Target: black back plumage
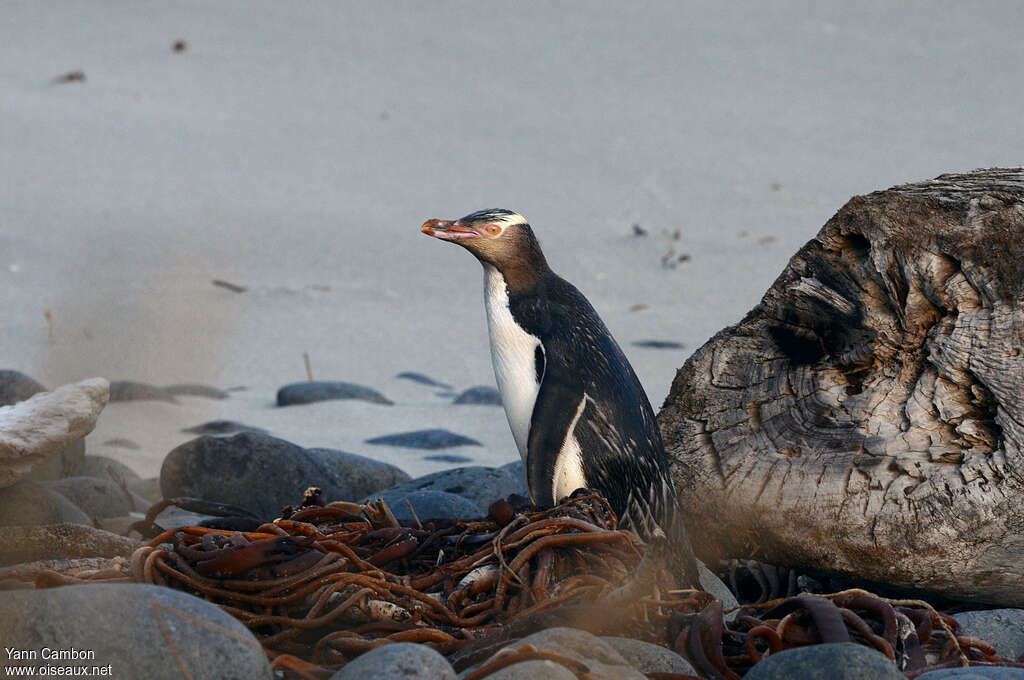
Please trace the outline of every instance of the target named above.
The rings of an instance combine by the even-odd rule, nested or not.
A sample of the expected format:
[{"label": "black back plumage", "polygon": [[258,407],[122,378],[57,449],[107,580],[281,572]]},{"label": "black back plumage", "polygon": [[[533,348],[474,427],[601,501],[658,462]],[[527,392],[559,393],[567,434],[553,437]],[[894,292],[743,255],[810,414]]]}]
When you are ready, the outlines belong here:
[{"label": "black back plumage", "polygon": [[[538,280],[535,290],[513,293],[509,300],[510,311],[518,324],[541,340],[544,350],[544,371],[531,425],[530,452],[558,452],[575,415],[574,408],[586,395],[587,399],[574,432],[581,449],[584,474],[589,485],[605,494],[625,525],[649,536],[654,524],[674,524],[676,503],[661,436],[650,404],[638,379],[623,352],[586,298],[572,285],[550,271]],[[548,505],[558,500],[550,497],[555,455],[527,461],[531,488],[538,494],[537,502]]]}]

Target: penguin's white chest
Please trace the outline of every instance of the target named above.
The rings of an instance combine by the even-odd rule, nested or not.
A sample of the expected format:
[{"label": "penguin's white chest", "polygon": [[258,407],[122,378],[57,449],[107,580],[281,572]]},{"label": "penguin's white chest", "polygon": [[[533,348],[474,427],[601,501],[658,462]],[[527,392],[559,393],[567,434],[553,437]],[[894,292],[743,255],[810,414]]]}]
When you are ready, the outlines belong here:
[{"label": "penguin's white chest", "polygon": [[517,324],[510,311],[507,287],[504,278],[497,269],[485,264],[485,301],[493,365],[498,388],[516,445],[524,462],[527,457],[527,446],[532,415],[540,385],[536,370],[535,353],[541,342],[539,338],[529,333]]}]

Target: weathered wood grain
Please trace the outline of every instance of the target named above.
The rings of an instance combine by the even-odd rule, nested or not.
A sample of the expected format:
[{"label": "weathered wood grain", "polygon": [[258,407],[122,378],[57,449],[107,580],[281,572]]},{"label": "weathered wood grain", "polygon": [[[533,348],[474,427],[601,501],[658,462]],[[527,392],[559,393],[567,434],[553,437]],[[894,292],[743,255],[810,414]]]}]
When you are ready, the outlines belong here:
[{"label": "weathered wood grain", "polygon": [[659,418],[695,548],[704,559],[726,556],[748,557],[776,564],[832,569],[865,578],[1015,606],[1024,603],[1024,169],[994,169],[938,178],[853,198],[798,252],[761,301],[741,322],[720,332],[694,354],[678,372]]}]

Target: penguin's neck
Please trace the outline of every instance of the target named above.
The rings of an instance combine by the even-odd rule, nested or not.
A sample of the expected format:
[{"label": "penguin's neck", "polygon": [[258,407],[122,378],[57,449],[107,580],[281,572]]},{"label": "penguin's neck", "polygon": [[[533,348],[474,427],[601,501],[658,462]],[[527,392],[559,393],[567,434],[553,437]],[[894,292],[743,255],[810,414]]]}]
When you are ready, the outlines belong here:
[{"label": "penguin's neck", "polygon": [[524,294],[529,294],[536,290],[552,273],[542,252],[536,242],[532,241],[519,248],[513,256],[503,258],[498,261],[480,260],[489,276],[492,269],[501,278],[510,296]]},{"label": "penguin's neck", "polygon": [[537,351],[543,352],[541,340],[521,326],[514,317],[510,308],[510,287],[504,273],[492,265],[484,263],[485,279],[485,300],[493,366],[496,380],[512,433],[522,458],[525,463],[531,418],[542,376],[538,374]]}]

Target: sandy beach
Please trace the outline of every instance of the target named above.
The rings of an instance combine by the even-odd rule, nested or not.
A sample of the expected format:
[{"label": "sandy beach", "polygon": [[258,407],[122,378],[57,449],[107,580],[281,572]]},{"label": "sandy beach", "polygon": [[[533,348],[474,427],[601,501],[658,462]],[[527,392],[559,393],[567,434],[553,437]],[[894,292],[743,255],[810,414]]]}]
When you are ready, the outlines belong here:
[{"label": "sandy beach", "polygon": [[[51,387],[88,377],[242,388],[227,399],[112,403],[87,441],[87,451],[120,459],[145,477],[157,475],[165,453],[192,436],[180,430],[213,419],[239,420],[301,445],[338,448],[392,462],[414,476],[454,465],[424,459],[425,452],[364,444],[370,437],[423,428],[447,428],[484,444],[446,451],[485,465],[505,463],[517,455],[501,408],[453,405],[443,390],[394,377],[415,370],[460,390],[493,382],[483,308],[480,267],[470,256],[418,233],[427,217],[455,218],[482,207],[508,207],[529,217],[553,268],[587,294],[628,355],[657,408],[678,366],[709,337],[753,307],[791,256],[850,196],[942,173],[1022,162],[1023,8],[1013,3],[816,4],[794,2],[741,6],[662,2],[599,6],[592,3],[307,3],[300,7],[263,1],[205,3],[5,3],[0,19],[0,367],[21,370]],[[382,391],[395,405],[337,401],[280,409],[273,405],[278,387],[305,379],[304,351],[317,379],[350,381]],[[682,349],[651,349],[633,344],[646,339],[682,343]],[[105,444],[116,437],[133,440],[138,450]],[[211,283],[217,278],[246,288],[240,294]],[[85,80],[55,81],[78,70]]]}]

